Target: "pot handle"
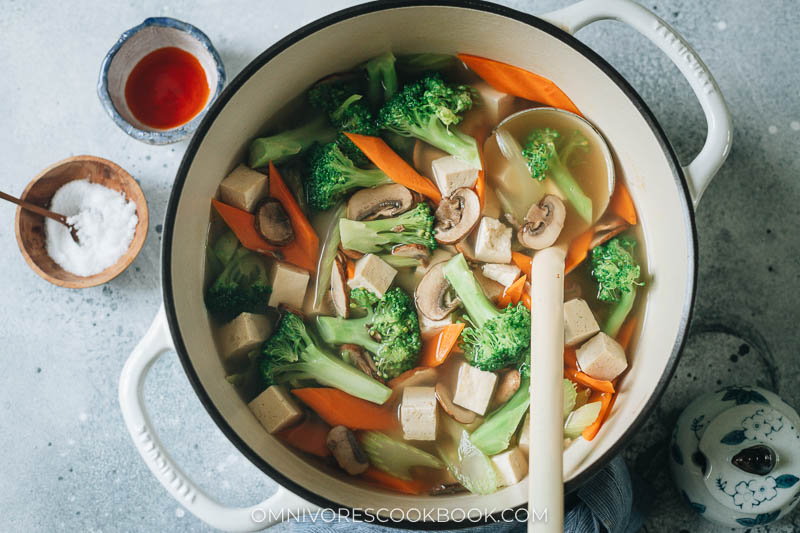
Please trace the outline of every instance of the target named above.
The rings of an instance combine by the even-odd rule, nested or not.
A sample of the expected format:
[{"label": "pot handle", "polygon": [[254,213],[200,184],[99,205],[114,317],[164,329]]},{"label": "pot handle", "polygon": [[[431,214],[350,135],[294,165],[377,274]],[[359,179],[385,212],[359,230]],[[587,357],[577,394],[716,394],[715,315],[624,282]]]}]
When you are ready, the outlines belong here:
[{"label": "pot handle", "polygon": [[119,387],[119,401],[124,421],[138,451],[153,474],[174,499],[202,521],[217,529],[234,532],[248,532],[262,530],[280,521],[282,517],[293,517],[314,509],[313,505],[303,500],[282,487],[268,499],[252,507],[236,508],[224,506],[203,492],[177,465],[161,444],[144,406],[143,387],[146,375],[158,357],[164,353],[174,349],[164,309],[163,304],[148,331],[129,356],[122,370]]},{"label": "pot handle", "polygon": [[688,181],[690,191],[695,208],[709,183],[725,160],[730,150],[732,138],[732,124],[728,108],[710,71],[693,49],[677,32],[658,16],[631,0],[583,0],[567,7],[539,16],[543,19],[571,34],[596,21],[609,19],[623,22],[632,27],[660,48],[676,65],[687,80],[699,101],[706,116],[708,132],[704,146],[692,162],[683,169]]}]

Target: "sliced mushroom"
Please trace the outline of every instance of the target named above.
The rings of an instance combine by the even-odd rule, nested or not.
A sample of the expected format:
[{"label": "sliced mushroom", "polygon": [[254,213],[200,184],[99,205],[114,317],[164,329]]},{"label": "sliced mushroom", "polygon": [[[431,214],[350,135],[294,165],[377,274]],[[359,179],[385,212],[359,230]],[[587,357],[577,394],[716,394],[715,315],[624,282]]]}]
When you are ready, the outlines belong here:
[{"label": "sliced mushroom", "polygon": [[449,388],[443,382],[438,382],[435,387],[436,396],[444,411],[458,422],[464,424],[470,424],[475,421],[477,415],[472,411],[459,406],[453,403],[452,398],[453,398]]},{"label": "sliced mushroom", "polygon": [[281,204],[277,199],[271,198],[267,198],[258,205],[255,212],[255,227],[258,233],[269,243],[276,246],[283,246],[293,241],[295,236],[289,217]]},{"label": "sliced mushroom", "polygon": [[552,245],[557,239],[563,229],[566,213],[566,208],[562,200],[554,195],[548,194],[543,197],[539,203],[531,206],[526,216],[524,225],[518,230],[517,237],[520,243],[529,248],[538,250]]},{"label": "sliced mushroom", "polygon": [[370,220],[381,217],[389,217],[396,216],[410,209],[414,204],[414,196],[409,189],[399,184],[388,184],[372,188],[362,189],[351,196],[347,203],[347,218],[353,220]]},{"label": "sliced mushroom", "polygon": [[444,270],[445,262],[441,262],[430,268],[417,286],[415,293],[415,302],[418,309],[424,316],[432,320],[441,320],[445,318],[459,305],[460,301],[456,298],[451,296],[450,285],[444,275]]},{"label": "sliced mushroom", "polygon": [[627,229],[629,225],[625,220],[618,216],[614,215],[598,223],[595,228],[595,233],[590,244],[590,250],[606,242]]},{"label": "sliced mushroom", "polygon": [[383,383],[383,379],[379,377],[377,368],[371,356],[360,346],[353,344],[344,344],[340,346],[340,353],[343,359],[349,364],[357,368],[369,376]]},{"label": "sliced mushroom", "polygon": [[331,297],[334,309],[338,315],[344,318],[349,318],[350,301],[349,292],[347,285],[347,276],[345,263],[338,254],[332,266],[331,279]]},{"label": "sliced mushroom", "polygon": [[419,261],[421,265],[426,266],[431,256],[430,251],[424,245],[418,244],[404,244],[393,247],[391,251],[391,255],[402,257],[408,257],[413,258]]},{"label": "sliced mushroom", "polygon": [[345,257],[353,260],[357,260],[366,255],[356,250],[348,249],[343,248],[340,246],[339,250]]},{"label": "sliced mushroom", "polygon": [[465,492],[468,490],[459,483],[452,483],[450,484],[445,484],[439,485],[429,490],[429,495],[433,496],[437,496],[450,495]]},{"label": "sliced mushroom", "polygon": [[510,369],[500,374],[497,387],[494,394],[493,403],[496,405],[504,404],[510,400],[513,395],[517,392],[520,387],[521,381],[521,376],[518,370],[514,369]]},{"label": "sliced mushroom", "polygon": [[327,436],[326,443],[340,467],[346,471],[350,475],[358,475],[364,472],[368,468],[369,464],[368,458],[358,443],[354,434],[351,430],[344,426],[340,425],[331,429]]},{"label": "sliced mushroom", "polygon": [[473,230],[480,218],[480,201],[476,193],[468,188],[459,188],[448,198],[442,200],[435,212],[435,236],[437,241],[444,244],[452,244],[462,240]]}]

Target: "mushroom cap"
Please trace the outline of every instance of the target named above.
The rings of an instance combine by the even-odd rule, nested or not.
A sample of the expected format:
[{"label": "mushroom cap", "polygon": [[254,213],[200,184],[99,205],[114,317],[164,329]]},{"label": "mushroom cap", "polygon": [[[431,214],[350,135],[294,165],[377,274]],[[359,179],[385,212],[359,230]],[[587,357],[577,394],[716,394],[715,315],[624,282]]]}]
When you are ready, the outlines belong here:
[{"label": "mushroom cap", "polygon": [[266,198],[257,207],[255,211],[255,227],[258,233],[269,243],[276,246],[283,246],[293,241],[295,237],[291,222],[285,210],[280,202],[274,198]]},{"label": "mushroom cap", "polygon": [[435,229],[435,237],[438,242],[445,244],[453,244],[465,238],[472,231],[479,221],[480,217],[480,201],[476,193],[468,188],[459,188],[448,198],[442,199],[434,214],[436,220]]},{"label": "mushroom cap", "polygon": [[551,246],[558,238],[564,226],[566,214],[566,207],[560,198],[551,194],[547,194],[536,204],[531,205],[525,219],[525,224],[518,229],[517,236],[519,242],[525,247],[538,250]]},{"label": "mushroom cap", "polygon": [[592,249],[606,242],[620,233],[626,230],[629,226],[628,222],[616,215],[613,215],[600,221],[595,227],[595,232],[591,242],[588,248]]},{"label": "mushroom cap", "polygon": [[408,211],[414,204],[414,196],[410,190],[402,185],[393,183],[371,188],[362,189],[351,196],[347,203],[346,218],[353,220],[370,220],[381,217],[392,217]]},{"label": "mushroom cap", "polygon": [[331,276],[331,285],[330,289],[333,306],[337,314],[344,318],[349,318],[350,300],[347,284],[346,266],[339,256],[333,261]]},{"label": "mushroom cap", "polygon": [[458,298],[449,298],[449,290],[450,286],[444,275],[444,267],[446,263],[442,262],[435,265],[428,270],[415,289],[415,301],[417,308],[423,315],[432,320],[442,320],[454,310],[459,304]]},{"label": "mushroom cap", "polygon": [[368,458],[360,446],[353,432],[342,424],[331,429],[328,434],[326,440],[326,445],[331,451],[338,464],[350,475],[357,475],[362,473],[368,468],[369,464]]},{"label": "mushroom cap", "polygon": [[410,243],[409,244],[405,244],[394,246],[391,251],[391,255],[403,257],[410,257],[419,260],[422,265],[427,265],[428,261],[430,260],[431,254],[429,250],[425,245]]},{"label": "mushroom cap", "polygon": [[457,421],[463,424],[470,424],[475,421],[477,414],[470,410],[464,408],[453,403],[453,397],[448,386],[440,381],[435,386],[435,393],[440,405],[445,412]]},{"label": "mushroom cap", "polygon": [[344,360],[357,368],[369,376],[379,381],[384,382],[384,380],[379,376],[377,368],[373,359],[370,354],[359,345],[347,343],[340,346],[339,350]]}]

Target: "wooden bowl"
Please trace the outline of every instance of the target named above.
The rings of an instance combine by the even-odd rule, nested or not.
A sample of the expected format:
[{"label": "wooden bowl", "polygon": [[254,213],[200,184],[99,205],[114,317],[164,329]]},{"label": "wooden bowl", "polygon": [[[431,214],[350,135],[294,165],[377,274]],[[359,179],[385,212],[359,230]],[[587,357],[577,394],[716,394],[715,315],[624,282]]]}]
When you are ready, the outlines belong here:
[{"label": "wooden bowl", "polygon": [[130,174],[113,162],[94,156],[74,156],[56,163],[45,169],[32,180],[22,194],[21,199],[48,208],[55,192],[69,181],[88,178],[90,182],[99,184],[122,193],[136,205],[138,223],[130,247],[117,263],[96,275],[84,277],[67,272],[61,267],[47,254],[44,218],[21,208],[17,209],[15,221],[17,242],[24,258],[28,264],[39,276],[56,285],[69,288],[83,288],[96,286],[108,282],[124,271],[140,252],[146,238],[148,226],[148,210],[145,197],[139,186]]}]

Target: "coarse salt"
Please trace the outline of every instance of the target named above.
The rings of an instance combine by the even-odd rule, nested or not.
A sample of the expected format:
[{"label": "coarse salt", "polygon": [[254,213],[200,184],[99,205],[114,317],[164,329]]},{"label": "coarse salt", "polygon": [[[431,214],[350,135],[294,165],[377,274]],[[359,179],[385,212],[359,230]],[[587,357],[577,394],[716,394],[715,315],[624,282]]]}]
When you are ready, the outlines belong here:
[{"label": "coarse salt", "polygon": [[56,191],[51,201],[50,210],[68,217],[66,221],[76,227],[79,243],[74,242],[67,227],[51,219],[46,219],[45,223],[47,254],[63,269],[73,274],[86,277],[98,274],[116,263],[127,251],[133,239],[138,221],[135,204],[127,200],[124,194],[85,179],[68,182]]}]

